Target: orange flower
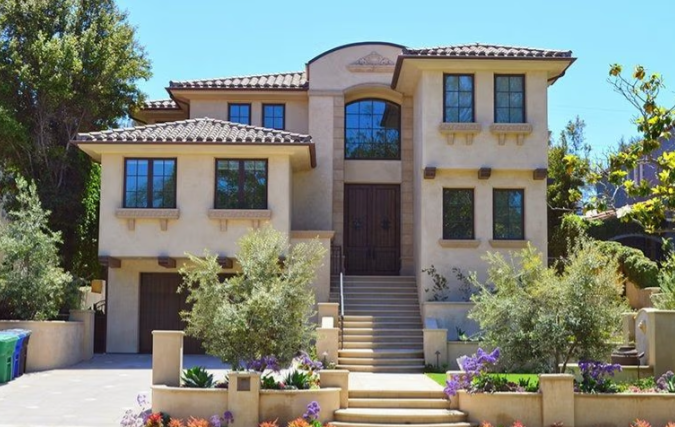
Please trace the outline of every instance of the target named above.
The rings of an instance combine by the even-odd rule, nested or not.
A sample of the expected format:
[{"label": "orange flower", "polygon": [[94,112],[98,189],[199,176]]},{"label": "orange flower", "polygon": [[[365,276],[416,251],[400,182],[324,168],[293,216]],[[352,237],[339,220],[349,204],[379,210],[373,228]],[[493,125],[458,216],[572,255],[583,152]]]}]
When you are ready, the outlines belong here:
[{"label": "orange flower", "polygon": [[279,420],[277,419],[273,420],[275,421],[265,421],[259,424],[259,427],[279,427],[277,421]]},{"label": "orange flower", "polygon": [[179,419],[171,418],[169,423],[168,426],[169,427],[185,427],[185,425],[181,419]]},{"label": "orange flower", "polygon": [[310,427],[310,425],[305,419],[301,418],[298,418],[294,420],[289,422],[287,426],[288,427]]}]

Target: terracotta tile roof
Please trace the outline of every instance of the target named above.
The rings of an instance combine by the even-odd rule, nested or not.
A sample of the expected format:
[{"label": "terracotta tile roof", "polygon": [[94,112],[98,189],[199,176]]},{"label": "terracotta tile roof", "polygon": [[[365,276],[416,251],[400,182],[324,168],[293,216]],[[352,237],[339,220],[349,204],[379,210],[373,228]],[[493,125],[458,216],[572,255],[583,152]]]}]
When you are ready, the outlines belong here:
[{"label": "terracotta tile roof", "polygon": [[470,44],[447,46],[424,48],[405,48],[402,54],[413,56],[445,56],[449,57],[506,58],[572,58],[572,52],[568,51],[509,46],[474,43]]},{"label": "terracotta tile roof", "polygon": [[78,134],[75,142],[173,142],[249,143],[254,144],[299,144],[306,145],[314,143],[310,136],[288,132],[240,124],[209,118],[199,118],[179,121],[103,131]]},{"label": "terracotta tile roof", "polygon": [[307,77],[305,72],[288,72],[284,73],[279,73],[247,76],[216,78],[198,80],[176,81],[171,81],[169,87],[174,88],[199,89],[262,89],[285,90],[302,90],[308,87]]},{"label": "terracotta tile roof", "polygon": [[144,103],[143,109],[148,110],[146,109],[159,110],[167,110],[180,109],[176,103],[171,99],[164,99],[162,100],[149,100]]}]

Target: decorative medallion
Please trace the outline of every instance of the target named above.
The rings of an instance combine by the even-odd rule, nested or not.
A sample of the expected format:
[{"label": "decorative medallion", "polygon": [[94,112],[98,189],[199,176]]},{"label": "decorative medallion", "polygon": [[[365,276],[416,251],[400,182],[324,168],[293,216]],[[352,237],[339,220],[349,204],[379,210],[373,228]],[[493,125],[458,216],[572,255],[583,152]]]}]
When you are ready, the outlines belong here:
[{"label": "decorative medallion", "polygon": [[347,70],[354,72],[393,72],[395,64],[395,62],[388,58],[383,56],[374,50],[373,52],[353,62],[347,66]]}]

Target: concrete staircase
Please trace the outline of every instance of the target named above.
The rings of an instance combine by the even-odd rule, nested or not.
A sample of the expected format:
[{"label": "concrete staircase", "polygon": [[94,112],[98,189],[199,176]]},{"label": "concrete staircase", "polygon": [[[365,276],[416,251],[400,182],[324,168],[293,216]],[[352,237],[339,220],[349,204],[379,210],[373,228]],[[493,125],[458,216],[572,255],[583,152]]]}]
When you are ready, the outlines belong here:
[{"label": "concrete staircase", "polygon": [[[416,282],[414,277],[386,276],[346,276],[344,280],[344,297],[345,313],[342,329],[342,347],[338,355],[338,367],[355,372],[372,372],[403,373],[422,372],[424,367],[423,337]],[[339,278],[335,278],[331,287],[331,302],[339,302]]]},{"label": "concrete staircase", "polygon": [[411,390],[407,391],[393,390],[358,390],[349,392],[349,405],[347,409],[337,410],[334,414],[335,421],[331,422],[335,427],[400,427],[412,425],[416,427],[470,427],[466,414],[456,410],[449,409],[449,402],[442,391]]}]

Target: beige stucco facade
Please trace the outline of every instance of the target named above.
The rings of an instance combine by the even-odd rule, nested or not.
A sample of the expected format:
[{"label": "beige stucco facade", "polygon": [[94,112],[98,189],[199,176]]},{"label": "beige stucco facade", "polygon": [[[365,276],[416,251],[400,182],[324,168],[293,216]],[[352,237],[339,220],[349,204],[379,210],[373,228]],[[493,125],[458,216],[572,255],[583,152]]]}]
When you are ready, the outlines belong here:
[{"label": "beige stucco facade", "polygon": [[[210,118],[227,121],[229,103],[251,104],[251,126],[261,126],[263,104],[285,104],[285,131],[310,135],[312,148],[282,144],[148,144],[138,143],[80,144],[81,148],[103,165],[99,255],[121,260],[121,267],[108,269],[108,351],[138,352],[139,287],[140,273],[176,271],[158,265],[157,257],[171,257],[183,262],[186,252],[201,254],[205,249],[230,258],[237,253],[236,240],[249,230],[267,223],[291,236],[293,242],[302,241],[315,232],[328,249],[332,245],[345,246],[345,186],[353,184],[398,186],[399,206],[397,229],[400,255],[399,266],[393,274],[416,276],[421,302],[431,297],[423,291],[432,283],[420,270],[433,264],[450,280],[453,301],[464,299],[451,267],[477,272],[484,279],[486,266],[481,257],[488,251],[508,252],[531,243],[546,256],[546,180],[532,172],[547,168],[548,118],[547,87],[561,76],[574,58],[521,58],[412,57],[401,45],[372,42],[342,46],[319,55],[306,64],[303,85],[270,87],[216,86],[168,88],[176,106],[163,110],[149,108],[138,114],[138,120],[148,124],[167,120]],[[365,99],[381,99],[400,106],[399,159],[345,160],[345,108],[352,102]],[[170,212],[131,212],[123,207],[124,159],[130,157],[175,157],[177,164],[176,208]],[[267,206],[266,213],[214,213],[215,162],[217,158],[240,159],[264,159],[268,161]],[[445,188],[474,189],[474,240],[465,241],[443,240],[443,192]],[[495,241],[493,234],[493,189],[518,189],[524,192],[524,241]],[[521,74],[525,76],[525,124],[495,125],[495,74]],[[475,112],[472,124],[443,123],[444,74],[472,74],[474,78],[473,108]],[[318,303],[329,301],[330,260],[327,255],[314,287]],[[489,167],[491,176],[479,180],[478,170]],[[434,177],[424,177],[430,167]]]}]

